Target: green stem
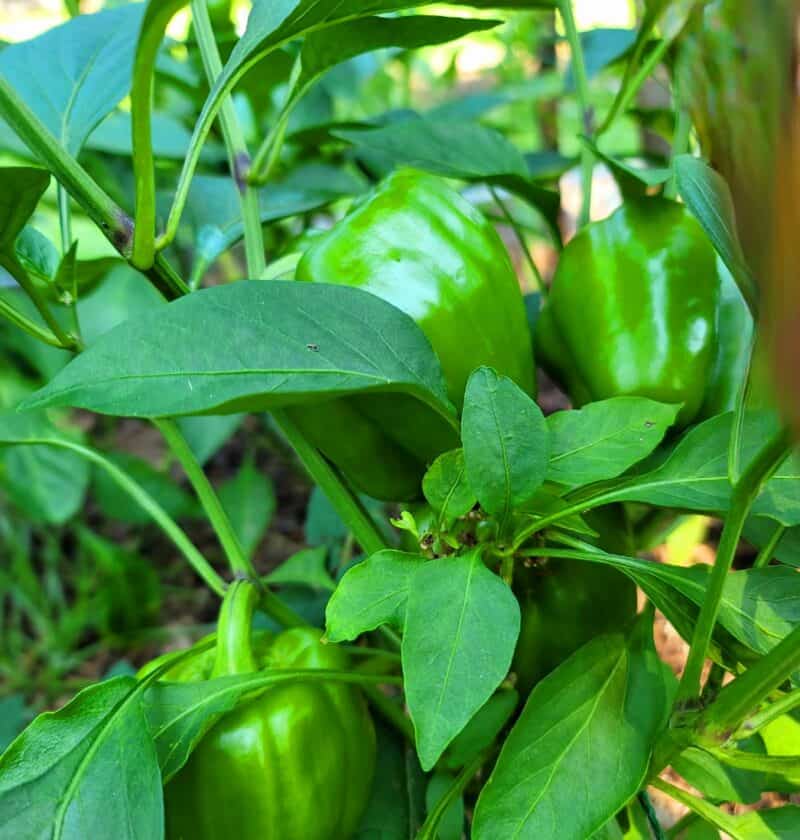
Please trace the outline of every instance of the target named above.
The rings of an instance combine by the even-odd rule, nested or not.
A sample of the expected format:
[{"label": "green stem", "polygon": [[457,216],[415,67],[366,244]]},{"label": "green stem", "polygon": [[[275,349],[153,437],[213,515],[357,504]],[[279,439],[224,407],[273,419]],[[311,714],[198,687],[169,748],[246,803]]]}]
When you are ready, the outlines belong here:
[{"label": "green stem", "polygon": [[493,186],[489,186],[490,192],[495,202],[500,209],[505,221],[510,227],[514,233],[524,257],[532,273],[535,280],[537,289],[544,298],[547,294],[547,289],[545,285],[541,274],[531,254],[520,228],[508,209],[507,205],[503,201]]},{"label": "green stem", "polygon": [[355,493],[348,487],[340,475],[318,450],[309,443],[284,410],[274,410],[270,413],[289,443],[295,451],[311,477],[324,493],[334,508],[353,533],[364,552],[370,555],[389,547],[373,519],[366,510]]},{"label": "green stem", "polygon": [[728,576],[747,516],[764,483],[785,459],[789,452],[791,440],[788,430],[782,429],[761,450],[742,475],[733,490],[730,509],[727,514],[715,561],[708,584],[706,593],[694,631],[688,658],[676,699],[676,705],[683,704],[700,696],[702,671],[720,607],[724,586]]},{"label": "green stem", "polygon": [[[258,193],[247,181],[250,158],[242,130],[231,98],[227,95],[223,98],[219,115],[229,159],[230,168],[237,185],[244,228],[244,237],[248,274],[252,280],[260,278],[266,266]],[[222,72],[223,68],[208,12],[206,0],[192,0],[191,7],[197,40],[207,78],[211,88]]]},{"label": "green stem", "polygon": [[57,188],[57,200],[59,215],[59,224],[60,230],[62,255],[67,254],[72,245],[73,238],[72,237],[71,212],[69,204],[69,195],[60,182]]},{"label": "green stem", "polygon": [[[582,46],[572,7],[572,0],[560,0],[559,6],[571,52],[573,74],[575,81],[577,98],[582,120],[583,132],[589,138],[594,137],[593,122],[593,113],[590,103],[589,83]],[[591,220],[592,183],[595,160],[591,149],[582,143],[581,162],[583,193],[582,204],[577,226],[582,227]]]},{"label": "green stem", "polygon": [[649,824],[652,830],[656,840],[665,840],[665,836],[664,831],[661,825],[654,807],[646,789],[639,791],[638,798],[639,802],[646,815]]},{"label": "green stem", "polygon": [[735,837],[739,836],[734,818],[728,815],[709,803],[659,778],[651,781],[652,786],[666,794],[692,811],[718,829]]},{"label": "green stem", "polygon": [[706,751],[724,764],[734,768],[759,772],[783,774],[796,772],[800,764],[800,755],[761,755],[733,748],[706,747]]},{"label": "green stem", "polygon": [[0,255],[0,265],[9,272],[30,299],[45,322],[57,339],[62,347],[66,349],[76,349],[77,345],[76,339],[66,333],[52,313],[48,304],[28,275],[27,271],[14,259]]},{"label": "green stem", "polygon": [[161,528],[185,557],[196,572],[216,594],[222,595],[225,589],[225,584],[215,570],[189,540],[184,532],[154,498],[136,482],[109,460],[93,450],[70,441],[54,438],[31,438],[14,442],[15,445],[42,445],[65,449],[76,453],[103,469],[115,483],[135,501]]},{"label": "green stem", "polygon": [[132,254],[132,264],[141,269],[149,268],[153,263],[155,255],[156,211],[156,192],[151,117],[156,59],[169,22],[174,15],[189,0],[163,0],[159,3],[148,3],[141,27],[134,62],[131,102],[133,161],[135,184],[135,221]]},{"label": "green stem", "polygon": [[668,42],[662,39],[655,48],[650,51],[645,59],[644,63],[640,66],[629,82],[623,81],[623,85],[608,114],[597,132],[596,137],[600,136],[609,130],[619,114],[625,112],[643,84],[663,58],[669,46]]},{"label": "green stem", "polygon": [[772,702],[765,708],[745,720],[737,733],[733,736],[733,740],[743,740],[758,732],[770,723],[800,706],[800,689],[795,689],[782,697]]},{"label": "green stem", "polygon": [[772,558],[777,547],[787,530],[786,526],[779,524],[778,523],[769,539],[761,549],[758,554],[753,564],[753,568],[763,568],[769,565]]},{"label": "green stem", "polygon": [[376,687],[368,687],[364,686],[362,691],[376,711],[411,744],[415,744],[415,736],[413,726],[409,718],[404,714],[403,709],[388,696]]},{"label": "green stem", "polygon": [[452,804],[463,792],[471,780],[480,769],[491,757],[495,750],[494,746],[481,753],[465,766],[454,780],[452,784],[430,812],[416,836],[415,840],[436,840],[438,826],[445,814]]},{"label": "green stem", "polygon": [[[132,221],[97,184],[76,159],[67,153],[46,127],[19,96],[4,77],[0,74],[0,115],[11,125],[18,136],[52,173],[98,227],[122,256],[127,260],[132,256],[131,243]],[[170,300],[187,292],[187,287],[165,260],[161,257],[145,272],[153,284]]]},{"label": "green stem", "polygon": [[255,578],[255,573],[251,564],[244,552],[227,514],[206,475],[174,420],[164,419],[155,419],[154,423],[163,436],[173,454],[181,464],[201,503],[220,541],[233,574],[240,577]]},{"label": "green stem", "polygon": [[20,328],[36,339],[45,343],[51,346],[63,349],[69,349],[62,344],[57,336],[47,329],[39,326],[17,310],[0,297],[0,316],[4,317],[11,323]]},{"label": "green stem", "polygon": [[717,700],[703,712],[697,722],[697,728],[702,734],[704,744],[724,743],[768,694],[778,688],[800,668],[800,626],[798,626],[767,654],[721,690]]}]

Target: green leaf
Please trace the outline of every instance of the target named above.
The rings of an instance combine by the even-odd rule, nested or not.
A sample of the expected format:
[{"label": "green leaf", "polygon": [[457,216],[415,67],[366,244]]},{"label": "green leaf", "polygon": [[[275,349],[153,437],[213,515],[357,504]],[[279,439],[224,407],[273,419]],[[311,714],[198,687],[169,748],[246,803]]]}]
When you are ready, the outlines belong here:
[{"label": "green leaf", "polygon": [[519,604],[508,586],[485,566],[477,549],[460,556],[439,558],[422,564],[411,578],[402,643],[402,661],[407,703],[415,729],[417,749],[423,769],[430,769],[450,743],[488,699],[508,673],[520,627]]},{"label": "green leaf", "polygon": [[590,837],[604,826],[638,790],[646,774],[653,741],[662,722],[664,706],[664,674],[652,661],[653,652],[627,646],[622,636],[601,636],[584,646],[534,688],[519,719],[508,737],[495,767],[478,800],[473,826],[474,840],[505,840],[509,837],[554,840],[566,837]]},{"label": "green leaf", "polygon": [[513,714],[519,701],[519,695],[514,689],[497,691],[473,717],[446,750],[441,760],[441,766],[451,769],[460,769],[491,745]]},{"label": "green leaf", "polygon": [[649,169],[632,166],[619,158],[608,155],[599,149],[597,145],[583,136],[582,141],[592,152],[595,156],[609,167],[624,197],[640,197],[645,195],[650,188],[661,186],[671,177],[673,171],[669,168],[655,168]]},{"label": "green leaf", "polygon": [[135,40],[132,36],[138,29],[144,6],[138,2],[115,9],[108,9],[95,14],[79,16],[31,40],[6,47],[0,54],[0,72],[67,151],[76,156],[93,130],[130,91]]},{"label": "green leaf", "polygon": [[[732,431],[733,412],[711,418],[688,431],[677,443],[662,465],[647,473],[628,480],[610,495],[609,501],[638,501],[661,507],[668,507],[712,513],[726,511],[730,503],[731,487],[728,475],[728,442]],[[753,514],[770,517],[789,527],[800,524],[800,472],[797,459],[790,457],[777,471],[761,492],[752,509]],[[777,430],[777,418],[769,412],[751,412],[746,415],[742,443],[741,464],[745,465],[754,457],[763,440]]]},{"label": "green leaf", "polygon": [[[126,453],[108,453],[107,460],[122,470],[139,485],[173,518],[197,517],[199,508],[195,500],[166,473],[157,469],[147,461]],[[143,526],[152,523],[151,516],[133,500],[104,469],[95,468],[92,478],[94,499],[103,515],[110,519],[130,524]]]},{"label": "green leaf", "polygon": [[[620,28],[599,28],[581,32],[580,39],[583,50],[586,72],[589,79],[593,78],[605,68],[619,60],[634,44],[636,40],[636,30]],[[567,71],[567,83],[570,88],[574,88],[574,71],[571,63]]]},{"label": "green leaf", "polygon": [[372,294],[347,286],[274,281],[265,284],[253,281],[206,289],[164,306],[143,317],[125,322],[100,338],[27,402],[27,408],[65,403],[108,414],[148,417],[261,410],[321,397],[367,391],[401,391],[415,396],[445,417],[452,417],[440,366],[426,338],[410,317]]},{"label": "green leaf", "polygon": [[288,584],[301,585],[333,592],[337,588],[327,569],[327,561],[328,549],[324,545],[313,548],[303,549],[290,557],[267,576],[265,580],[272,584]]},{"label": "green leaf", "polygon": [[[465,814],[463,796],[458,796],[447,809],[438,823],[436,834],[438,840],[461,840],[463,831]],[[445,772],[435,772],[429,779],[426,791],[426,811],[429,815],[456,780],[454,776]]]},{"label": "green leaf", "polygon": [[422,489],[426,499],[433,509],[438,513],[440,526],[446,529],[458,518],[465,515],[473,508],[477,501],[476,497],[467,480],[464,453],[462,448],[444,453],[436,459],[426,472],[422,484]]},{"label": "green leaf", "polygon": [[255,468],[252,458],[248,458],[242,465],[236,475],[223,484],[219,489],[219,498],[229,517],[234,530],[246,555],[251,558],[268,529],[276,508],[276,499],[273,485],[268,475]]},{"label": "green leaf", "polygon": [[57,837],[63,840],[80,840],[92,836],[136,840],[163,837],[163,807],[161,783],[155,749],[146,725],[136,681],[129,677],[119,677],[92,686],[81,692],[60,711],[43,713],[17,738],[0,759],[0,837],[4,840],[38,837]]},{"label": "green leaf", "polygon": [[25,225],[32,215],[50,182],[50,174],[44,170],[31,167],[18,166],[0,168],[0,240],[0,252],[13,254],[15,241]]},{"label": "green leaf", "polygon": [[690,211],[702,226],[719,255],[733,276],[745,299],[750,303],[758,299],[757,284],[746,262],[738,236],[733,201],[729,188],[723,177],[700,159],[687,155],[679,155],[673,162],[678,191]]},{"label": "green leaf", "polygon": [[757,773],[724,766],[720,761],[707,752],[697,747],[690,747],[671,761],[672,768],[682,776],[684,780],[701,791],[707,799],[720,802],[754,803],[760,800],[765,781],[764,774]]},{"label": "green leaf", "polygon": [[470,485],[484,509],[505,519],[510,512],[532,498],[543,483],[547,468],[550,446],[547,424],[538,406],[511,380],[486,367],[474,371],[467,384],[462,419],[462,435],[467,476]]},{"label": "green leaf", "polygon": [[[784,564],[796,567],[800,566],[800,526],[795,526],[786,530],[774,549],[773,558]],[[776,528],[781,527],[779,523],[765,517],[751,516],[745,521],[744,534],[745,539],[758,549],[763,548],[770,540],[774,533]]]},{"label": "green leaf", "polygon": [[620,397],[589,404],[581,410],[556,412],[546,419],[550,434],[551,450],[547,476],[549,480],[573,487],[616,477],[651,453],[663,438],[667,430],[674,422],[680,406],[669,405],[638,397]]},{"label": "green leaf", "polygon": [[177,422],[183,435],[199,462],[204,465],[226,444],[239,428],[244,420],[245,415],[241,414],[231,415],[187,417],[180,418]]},{"label": "green leaf", "polygon": [[498,26],[502,22],[494,20],[431,16],[383,17],[372,16],[344,22],[307,34],[300,53],[300,72],[290,101],[295,100],[318,78],[332,67],[361,54],[383,48],[394,47],[413,49],[429,45],[439,44],[460,38],[472,32],[481,31]]},{"label": "green leaf", "polygon": [[425,563],[424,559],[416,555],[390,550],[385,550],[377,553],[352,567],[343,577],[327,605],[326,614],[326,636],[332,643],[355,639],[363,633],[388,623],[397,630],[402,630],[405,624],[407,603],[413,577]]}]

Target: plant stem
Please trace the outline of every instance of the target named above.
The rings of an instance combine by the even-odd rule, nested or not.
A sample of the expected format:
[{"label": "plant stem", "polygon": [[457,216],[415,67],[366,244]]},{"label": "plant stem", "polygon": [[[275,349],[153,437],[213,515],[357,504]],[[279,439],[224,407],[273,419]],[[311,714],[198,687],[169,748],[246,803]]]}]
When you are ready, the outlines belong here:
[{"label": "plant stem", "polygon": [[415,735],[412,723],[404,713],[401,707],[376,687],[368,686],[362,686],[362,691],[370,703],[386,721],[396,729],[411,744],[415,744]]},{"label": "plant stem", "polygon": [[651,782],[652,786],[666,794],[678,802],[684,805],[718,829],[734,836],[740,836],[736,832],[735,819],[704,800],[685,791],[657,777]]},{"label": "plant stem", "polygon": [[155,419],[154,423],[163,436],[173,454],[181,464],[201,503],[218,537],[234,576],[255,579],[255,573],[251,564],[244,552],[228,516],[212,486],[186,440],[173,420],[165,419]]},{"label": "plant stem", "polygon": [[703,667],[720,607],[725,582],[730,571],[746,518],[764,483],[785,459],[789,452],[791,440],[788,430],[782,428],[760,451],[743,473],[733,490],[731,505],[726,518],[716,557],[703,602],[694,631],[688,658],[676,699],[676,705],[683,704],[700,696],[700,684]]},{"label": "plant stem", "polygon": [[369,555],[385,549],[389,547],[385,539],[357,496],[346,484],[340,475],[318,450],[309,443],[284,410],[273,410],[271,414],[288,441],[315,482],[325,494],[334,508],[353,533],[364,552]]},{"label": "plant stem", "polygon": [[788,773],[796,770],[800,765],[800,755],[760,755],[737,749],[707,747],[706,751],[727,766],[739,769],[768,773]]},{"label": "plant stem", "polygon": [[[686,109],[682,107],[679,87],[676,79],[673,83],[673,96],[676,113],[676,123],[671,152],[671,161],[688,151],[692,124],[691,119]],[[677,178],[674,171],[664,189],[664,197],[671,199],[675,199],[677,195]]]},{"label": "plant stem", "polygon": [[57,190],[57,200],[59,215],[59,223],[61,239],[61,246],[62,256],[68,252],[72,244],[71,210],[69,204],[69,195],[61,183],[58,183]]},{"label": "plant stem", "polygon": [[[257,191],[247,182],[250,158],[242,130],[232,101],[227,94],[223,99],[219,115],[229,159],[230,168],[237,185],[244,228],[244,237],[248,274],[252,280],[260,278],[266,266],[258,196]],[[209,85],[213,87],[223,68],[208,12],[206,0],[192,0],[191,7],[197,40]]]},{"label": "plant stem", "polygon": [[[590,103],[589,85],[582,45],[576,24],[571,0],[560,0],[559,7],[570,47],[578,104],[581,112],[583,132],[589,138],[594,137],[593,120],[593,113]],[[592,181],[595,160],[592,151],[582,143],[581,162],[583,193],[582,205],[577,226],[582,227],[591,220]]]},{"label": "plant stem", "polygon": [[778,524],[769,539],[760,550],[753,564],[753,568],[763,568],[768,566],[777,547],[787,530],[786,526]]},{"label": "plant stem", "polygon": [[21,313],[8,303],[2,298],[0,298],[0,316],[4,317],[11,323],[23,330],[33,337],[51,346],[63,349],[68,349],[62,343],[56,335],[49,330],[41,327]]},{"label": "plant stem", "polygon": [[788,678],[800,668],[800,626],[798,626],[767,654],[721,690],[718,699],[702,713],[697,722],[704,743],[712,744],[724,742],[770,692],[781,686]]},{"label": "plant stem", "polygon": [[794,689],[770,704],[764,709],[745,720],[738,732],[734,735],[733,740],[743,740],[758,732],[776,719],[800,706],[800,689]]},{"label": "plant stem", "polygon": [[646,789],[639,791],[638,798],[639,802],[646,815],[649,824],[655,836],[656,840],[665,840],[665,835],[654,807]]},{"label": "plant stem", "polygon": [[169,22],[174,15],[189,0],[162,0],[161,4],[149,3],[141,25],[134,62],[131,98],[133,163],[135,183],[135,221],[132,250],[132,264],[142,270],[150,267],[155,259],[156,209],[156,193],[151,117],[156,59]]},{"label": "plant stem", "polygon": [[500,209],[505,221],[511,228],[514,233],[524,257],[532,273],[535,280],[537,289],[544,298],[547,294],[547,289],[545,285],[541,274],[530,252],[521,230],[505,204],[493,186],[489,186],[489,190],[495,202]]},{"label": "plant stem", "polygon": [[596,133],[597,138],[609,130],[618,115],[626,110],[638,92],[642,85],[661,61],[669,47],[669,43],[663,38],[655,48],[650,51],[642,64],[629,82],[623,81],[623,85],[607,116]]},{"label": "plant stem", "polygon": [[[15,132],[56,178],[102,231],[119,253],[128,261],[131,257],[132,221],[97,184],[76,159],[69,155],[1,74],[0,76],[0,115],[13,127]],[[150,280],[169,300],[188,292],[188,288],[162,256],[145,272]]]},{"label": "plant stem", "polygon": [[45,322],[63,348],[68,349],[75,349],[77,345],[77,340],[66,333],[52,313],[48,304],[29,277],[27,271],[14,259],[0,256],[0,265],[9,272],[30,299]]},{"label": "plant stem", "polygon": [[448,809],[456,799],[461,794],[478,771],[491,757],[495,750],[495,746],[483,751],[464,767],[455,779],[452,784],[430,812],[416,836],[415,840],[436,840],[439,823]]},{"label": "plant stem", "polygon": [[225,584],[214,569],[190,541],[184,532],[155,499],[136,482],[114,464],[100,454],[91,449],[71,441],[54,438],[33,438],[14,441],[15,445],[42,445],[65,449],[76,453],[105,470],[111,479],[137,503],[161,528],[183,554],[197,573],[216,594],[222,595],[225,589]]}]

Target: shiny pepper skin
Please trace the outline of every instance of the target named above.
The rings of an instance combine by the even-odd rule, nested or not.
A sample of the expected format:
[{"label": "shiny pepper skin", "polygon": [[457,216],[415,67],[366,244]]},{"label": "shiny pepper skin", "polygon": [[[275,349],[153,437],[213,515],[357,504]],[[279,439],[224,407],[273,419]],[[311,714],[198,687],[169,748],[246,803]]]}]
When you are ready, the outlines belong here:
[{"label": "shiny pepper skin", "polygon": [[[165,787],[167,840],[347,840],[355,831],[370,794],[375,764],[375,731],[363,699],[351,684],[300,680],[279,684],[243,702],[209,729],[182,769]],[[224,604],[219,623],[217,647],[175,666],[163,679],[190,682],[272,668],[345,670],[349,666],[346,654],[335,646],[320,644],[320,632],[311,628],[294,628],[276,635],[264,632],[249,634],[256,589],[242,580],[234,584]]]},{"label": "shiny pepper skin", "polygon": [[623,395],[637,395],[668,403],[683,403],[677,422],[685,426],[698,414],[713,372],[717,349],[717,323],[720,289],[715,252],[699,225],[679,203],[659,198],[628,201],[607,219],[588,225],[567,245],[560,259],[547,304],[537,324],[537,354],[544,365],[565,386],[576,405]]},{"label": "shiny pepper skin", "polygon": [[[491,224],[441,178],[404,168],[391,174],[330,231],[314,241],[297,266],[297,280],[354,285],[379,296],[410,315],[426,335],[441,363],[451,402],[460,410],[467,378],[479,365],[488,365],[510,378],[531,395],[535,390],[532,349],[521,292],[506,249]],[[459,444],[454,431],[429,409],[407,396],[388,394],[339,399],[308,410],[292,409],[293,417],[315,444],[362,491],[382,500],[406,500],[420,495],[420,479],[427,465],[440,453]]]}]

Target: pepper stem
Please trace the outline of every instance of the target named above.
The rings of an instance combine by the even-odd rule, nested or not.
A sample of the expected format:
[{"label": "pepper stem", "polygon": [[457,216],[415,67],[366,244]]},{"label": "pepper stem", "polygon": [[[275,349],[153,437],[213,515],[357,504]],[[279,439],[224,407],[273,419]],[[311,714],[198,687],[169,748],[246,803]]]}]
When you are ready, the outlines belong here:
[{"label": "pepper stem", "polygon": [[218,620],[216,654],[212,677],[256,672],[257,666],[252,648],[251,629],[254,610],[259,600],[260,594],[256,585],[246,580],[236,580],[229,587],[224,597]]}]

